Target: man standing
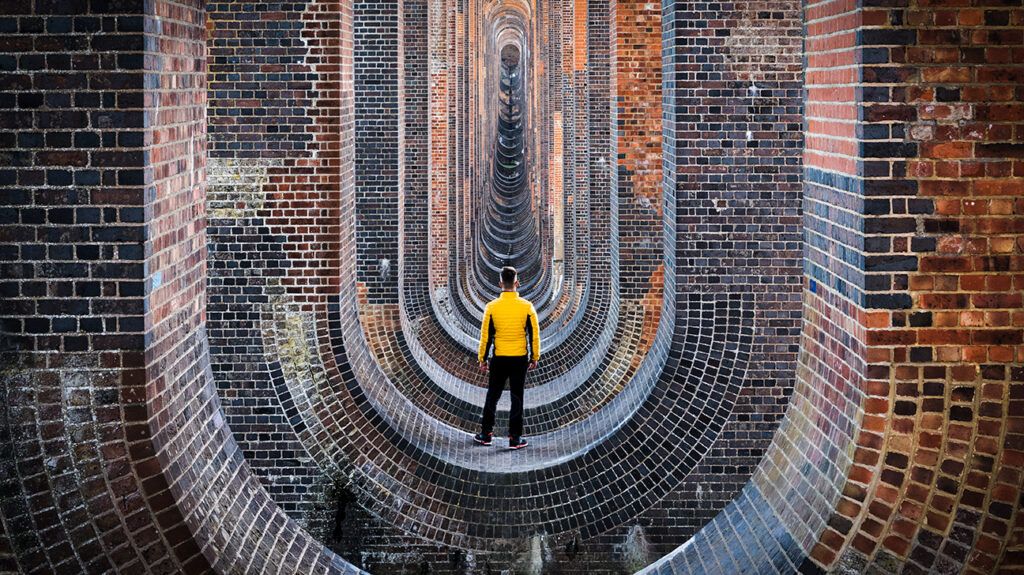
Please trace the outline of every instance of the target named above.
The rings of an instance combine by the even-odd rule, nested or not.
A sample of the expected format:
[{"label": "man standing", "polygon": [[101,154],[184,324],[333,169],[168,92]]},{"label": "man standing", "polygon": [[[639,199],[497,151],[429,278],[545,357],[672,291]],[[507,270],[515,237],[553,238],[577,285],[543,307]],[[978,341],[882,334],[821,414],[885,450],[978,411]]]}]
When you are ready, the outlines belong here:
[{"label": "man standing", "polygon": [[[492,445],[496,406],[508,379],[510,388],[511,408],[509,419],[509,449],[517,450],[527,446],[527,441],[523,437],[523,398],[526,372],[536,368],[540,357],[540,345],[539,328],[535,309],[532,303],[518,295],[519,283],[516,268],[504,267],[499,275],[502,292],[499,297],[486,305],[482,322],[478,358],[481,371],[489,373],[489,381],[482,421],[482,432],[473,437],[476,442],[483,445]],[[489,367],[486,361],[488,350],[493,345],[493,354]]]}]

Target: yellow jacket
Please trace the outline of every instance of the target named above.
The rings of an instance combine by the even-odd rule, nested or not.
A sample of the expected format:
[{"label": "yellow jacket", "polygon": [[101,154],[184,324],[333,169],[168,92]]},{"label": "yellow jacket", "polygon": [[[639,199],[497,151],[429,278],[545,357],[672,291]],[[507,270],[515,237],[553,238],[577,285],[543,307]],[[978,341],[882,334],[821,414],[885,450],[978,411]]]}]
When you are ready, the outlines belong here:
[{"label": "yellow jacket", "polygon": [[517,292],[502,292],[499,297],[486,305],[482,322],[478,358],[480,362],[484,361],[489,347],[493,343],[495,356],[528,356],[528,342],[531,361],[538,361],[540,356],[540,343],[539,328],[535,309],[531,302],[519,296]]}]

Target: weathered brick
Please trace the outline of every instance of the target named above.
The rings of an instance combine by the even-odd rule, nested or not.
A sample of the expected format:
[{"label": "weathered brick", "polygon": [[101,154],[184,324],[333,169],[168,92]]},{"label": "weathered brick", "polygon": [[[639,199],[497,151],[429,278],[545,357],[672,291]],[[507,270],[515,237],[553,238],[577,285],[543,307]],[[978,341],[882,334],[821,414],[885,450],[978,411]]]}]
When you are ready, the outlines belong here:
[{"label": "weathered brick", "polygon": [[[351,568],[461,572],[516,568],[529,562],[516,548],[528,548],[543,570],[596,573],[631,571],[667,554],[665,569],[752,572],[1011,572],[1022,566],[1022,528],[1013,522],[1024,458],[1012,417],[1020,416],[1024,358],[1021,257],[1020,58],[1024,13],[1004,2],[793,0],[701,5],[556,0],[550,3],[429,0],[331,2],[59,2],[10,1],[0,6],[1,148],[0,346],[6,367],[3,392],[16,441],[5,465],[0,569],[33,572],[321,572]],[[466,349],[483,302],[494,294],[492,268],[505,257],[524,262],[545,318],[544,333],[566,335],[531,376],[537,451],[498,463],[460,443],[479,415],[472,399],[483,381]],[[495,193],[495,103],[504,97],[496,64],[509,41],[528,52],[521,115],[527,179],[511,216]],[[516,220],[514,238],[480,239],[507,220]],[[546,444],[560,432],[585,440]]]}]

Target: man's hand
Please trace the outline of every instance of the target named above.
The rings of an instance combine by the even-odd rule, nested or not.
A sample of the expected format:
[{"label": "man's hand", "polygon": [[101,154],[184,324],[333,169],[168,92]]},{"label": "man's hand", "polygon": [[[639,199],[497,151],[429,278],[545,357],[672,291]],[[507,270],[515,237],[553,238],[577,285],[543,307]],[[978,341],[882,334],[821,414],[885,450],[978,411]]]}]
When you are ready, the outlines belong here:
[{"label": "man's hand", "polygon": [[479,368],[482,373],[487,373],[488,371],[488,365],[486,361],[479,361]]},{"label": "man's hand", "polygon": [[538,365],[538,361],[531,361],[528,366],[528,370],[532,371],[533,370],[537,369]]}]

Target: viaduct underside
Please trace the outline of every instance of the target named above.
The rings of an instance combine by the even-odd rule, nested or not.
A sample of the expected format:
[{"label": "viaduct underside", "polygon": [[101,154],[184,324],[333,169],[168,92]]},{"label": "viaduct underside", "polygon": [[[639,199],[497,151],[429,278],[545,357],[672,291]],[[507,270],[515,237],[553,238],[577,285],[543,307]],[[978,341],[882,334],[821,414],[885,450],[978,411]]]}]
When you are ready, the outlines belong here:
[{"label": "viaduct underside", "polygon": [[[1024,573],[1024,11],[1019,0],[755,0],[730,2],[591,0],[358,0],[352,1],[6,0],[0,11],[0,572],[47,573],[694,573]],[[487,384],[475,357],[480,320],[503,265],[515,265],[538,314],[545,351],[525,390],[528,450],[473,445]],[[508,399],[499,404],[497,435],[507,426]]]}]

